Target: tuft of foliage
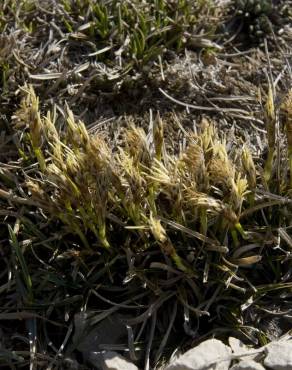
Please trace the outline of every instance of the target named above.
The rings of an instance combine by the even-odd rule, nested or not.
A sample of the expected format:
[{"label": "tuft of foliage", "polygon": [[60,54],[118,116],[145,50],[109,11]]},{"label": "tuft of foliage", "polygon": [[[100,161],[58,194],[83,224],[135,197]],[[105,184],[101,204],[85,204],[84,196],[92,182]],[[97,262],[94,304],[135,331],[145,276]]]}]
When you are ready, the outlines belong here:
[{"label": "tuft of foliage", "polygon": [[[235,0],[233,3],[233,10],[240,21],[244,31],[246,32],[250,39],[256,42],[262,42],[264,38],[276,32],[285,24],[285,17],[289,23],[292,19],[287,12],[287,4],[280,2],[276,2],[272,0]],[[283,15],[286,14],[286,17]]]},{"label": "tuft of foliage", "polygon": [[[80,2],[73,0],[63,0],[62,3],[65,11],[68,15],[65,25],[72,38],[91,41],[98,50],[94,53],[99,60],[115,55],[124,64],[133,63],[142,66],[162,55],[167,49],[182,50],[187,43],[186,33],[192,34],[202,28],[202,14],[215,13],[215,4],[211,1],[191,1],[187,0],[169,1],[164,0],[146,1],[135,1],[121,2],[117,0],[103,1],[98,3],[90,0]],[[77,18],[84,14],[87,22],[76,29]]]},{"label": "tuft of foliage", "polygon": [[[62,255],[75,259],[81,276],[87,273],[88,294],[92,294],[91,283],[98,284],[100,273],[92,275],[90,267],[95,259],[100,266],[106,259],[111,263],[109,279],[117,285],[126,284],[127,292],[122,294],[124,299],[140,302],[136,310],[138,317],[124,321],[135,333],[142,332],[150,315],[155,329],[151,337],[138,335],[139,340],[145,340],[155,359],[163,356],[168,337],[173,339],[171,333],[184,318],[184,330],[193,336],[197,333],[207,331],[202,327],[206,316],[213,324],[212,331],[216,332],[216,325],[229,331],[236,330],[251,341],[263,344],[268,341],[268,334],[263,330],[248,328],[254,309],[264,309],[268,298],[273,301],[273,294],[278,291],[288,292],[292,285],[286,278],[292,266],[288,256],[291,245],[289,234],[292,210],[291,193],[291,174],[287,168],[291,162],[291,118],[291,91],[281,106],[288,144],[281,154],[280,168],[276,168],[277,159],[273,96],[271,92],[267,94],[266,111],[267,138],[269,153],[265,163],[255,163],[248,145],[242,147],[224,137],[220,138],[213,123],[204,119],[197,132],[185,132],[186,147],[177,154],[170,154],[165,139],[165,124],[158,114],[148,132],[134,126],[123,129],[117,142],[111,144],[106,137],[100,134],[90,135],[82,121],[77,122],[68,107],[65,128],[59,132],[56,124],[58,118],[55,110],[42,117],[39,111],[38,100],[32,87],[27,85],[22,91],[24,95],[20,107],[14,114],[15,129],[23,131],[19,147],[23,160],[25,199],[9,194],[12,202],[26,202],[46,217],[48,224],[60,224],[62,232],[73,243],[67,250],[62,246]],[[31,278],[11,227],[10,238],[17,251],[25,278],[24,283],[32,292],[32,286],[40,284]],[[171,302],[175,305],[175,312],[165,322],[165,306]],[[167,336],[162,347],[157,344],[164,328],[170,325]],[[146,297],[136,298],[137,289],[143,286]],[[33,306],[35,297],[30,292],[25,304]],[[30,233],[27,221],[20,217],[25,233]],[[275,238],[278,233],[284,241],[278,249]],[[34,231],[34,244],[39,237]],[[113,298],[109,295],[106,302],[111,303]],[[134,340],[133,349],[140,343]],[[33,171],[24,170],[33,165]]]}]

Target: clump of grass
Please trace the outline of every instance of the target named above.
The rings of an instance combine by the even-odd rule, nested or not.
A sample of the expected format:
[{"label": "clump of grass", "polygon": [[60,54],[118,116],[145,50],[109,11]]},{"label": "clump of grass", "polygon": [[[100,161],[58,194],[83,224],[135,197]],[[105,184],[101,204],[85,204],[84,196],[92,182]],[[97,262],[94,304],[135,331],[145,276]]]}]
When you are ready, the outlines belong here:
[{"label": "clump of grass", "polygon": [[[170,1],[161,0],[152,2],[150,1],[143,2],[137,1],[133,1],[122,3],[118,1],[114,0],[98,4],[91,1],[83,1],[80,3],[68,0],[64,0],[63,5],[67,20],[71,15],[71,25],[66,21],[67,28],[70,33],[79,32],[79,38],[82,33],[85,38],[99,42],[99,49],[103,47],[109,49],[105,53],[114,51],[123,63],[133,63],[142,66],[161,55],[168,49],[174,49],[178,51],[185,47],[187,42],[186,33],[191,34],[200,27],[202,27],[201,18],[203,14],[210,15],[215,11],[215,4],[211,1],[201,1],[193,2],[188,0]],[[88,22],[79,29],[75,29],[74,20],[76,15],[80,13],[89,15],[87,19]],[[104,58],[105,54],[96,52],[97,59]]]},{"label": "clump of grass", "polygon": [[[251,332],[245,328],[249,315],[242,303],[257,301],[258,307],[262,307],[266,293],[279,289],[288,289],[290,283],[282,283],[281,279],[287,272],[286,254],[291,246],[287,232],[291,216],[291,202],[287,197],[290,190],[290,183],[280,187],[281,193],[273,195],[266,190],[267,175],[254,160],[250,150],[246,145],[241,149],[236,145],[233,149],[227,139],[218,135],[213,123],[204,119],[197,133],[186,131],[187,146],[177,154],[171,154],[165,141],[164,122],[158,114],[149,133],[133,125],[123,130],[117,143],[112,143],[102,134],[89,135],[82,121],[76,122],[73,114],[67,107],[67,117],[64,130],[58,130],[56,110],[41,116],[38,107],[38,100],[31,86],[23,89],[24,96],[19,109],[14,116],[15,128],[24,130],[20,149],[25,163],[35,168],[25,175],[26,201],[35,206],[52,222],[62,225],[68,238],[74,238],[74,252],[70,249],[64,253],[81,260],[80,265],[88,271],[92,255],[102,260],[133,257],[128,269],[113,271],[115,282],[122,270],[128,276],[123,278],[129,286],[129,298],[140,283],[150,292],[149,299],[166,285],[168,290],[155,307],[156,315],[164,301],[171,301],[180,307],[175,315],[183,312],[185,319],[184,327],[187,333],[194,333],[190,321],[199,320],[206,315],[212,320],[219,321],[231,329],[235,327],[244,337],[262,344],[268,340],[265,331]],[[285,238],[282,246],[278,251],[269,247],[279,226]],[[127,323],[135,327],[145,320],[143,315]],[[274,172],[269,165],[269,186],[275,181]],[[217,313],[213,302],[222,302],[222,312]],[[10,195],[10,200],[18,202],[19,198]],[[171,274],[174,283],[167,283]],[[286,110],[288,99],[283,106]],[[283,169],[283,175],[289,173]],[[241,315],[247,315],[244,321]]]},{"label": "clump of grass", "polygon": [[145,241],[149,239],[149,230],[160,244],[163,250],[167,250],[179,266],[184,269],[158,218],[168,218],[187,227],[197,227],[207,233],[209,217],[215,218],[220,231],[219,240],[223,241],[225,234],[232,230],[234,238],[237,230],[243,235],[239,220],[242,210],[243,201],[247,201],[246,196],[249,192],[248,183],[241,171],[236,170],[236,165],[227,153],[226,144],[219,139],[213,127],[208,124],[198,137],[191,135],[191,144],[179,157],[170,156],[163,148],[163,124],[158,116],[153,132],[154,152],[150,150],[149,140],[144,130],[133,127],[126,131],[117,152],[109,146],[103,138],[89,136],[83,123],[75,122],[72,112],[68,110],[67,127],[63,137],[57,132],[51,114],[41,119],[38,110],[38,101],[31,87],[26,92],[26,96],[15,116],[18,126],[29,123],[28,140],[32,150],[27,155],[34,155],[39,164],[41,177],[38,181],[28,180],[27,185],[32,194],[32,199],[39,203],[41,207],[67,225],[71,232],[78,234],[85,246],[90,248],[86,236],[89,231],[95,235],[98,244],[109,249],[111,243],[107,238],[107,229],[112,227],[108,214],[115,214],[125,226],[139,229]]}]

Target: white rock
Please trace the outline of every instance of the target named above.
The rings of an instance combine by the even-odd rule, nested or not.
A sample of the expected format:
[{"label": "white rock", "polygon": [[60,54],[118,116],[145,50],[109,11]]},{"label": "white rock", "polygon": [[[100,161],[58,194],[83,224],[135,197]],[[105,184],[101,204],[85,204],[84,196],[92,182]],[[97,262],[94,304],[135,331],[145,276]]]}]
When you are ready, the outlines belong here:
[{"label": "white rock", "polygon": [[104,361],[104,366],[103,370],[138,370],[138,368],[118,353],[110,351],[106,351],[103,355]]},{"label": "white rock", "polygon": [[252,360],[245,360],[241,361],[237,364],[233,365],[230,369],[231,370],[265,370],[263,366],[260,364]]},{"label": "white rock", "polygon": [[291,370],[292,368],[292,341],[282,341],[284,342],[278,341],[280,342],[273,342],[268,345],[265,347],[266,357],[264,361],[264,365],[274,370]]},{"label": "white rock", "polygon": [[228,340],[229,345],[231,348],[234,354],[245,354],[249,352],[250,350],[242,341],[234,337],[229,337]]},{"label": "white rock", "polygon": [[184,354],[180,356],[173,362],[166,367],[165,370],[228,370],[231,360],[231,349],[219,340],[214,339],[210,339],[202,343],[196,347],[188,351]]},{"label": "white rock", "polygon": [[252,360],[257,361],[261,356],[261,355],[264,351],[264,349],[260,349],[254,350],[245,345],[242,341],[238,339],[233,337],[229,337],[228,342],[232,350],[234,355],[238,356],[238,358],[241,358],[246,361],[248,360]]},{"label": "white rock", "polygon": [[90,353],[90,357],[88,359],[91,364],[96,368],[100,370],[138,370],[138,368],[133,364],[125,358],[116,352],[112,351],[104,351],[100,352],[96,352],[94,353],[92,352]]}]

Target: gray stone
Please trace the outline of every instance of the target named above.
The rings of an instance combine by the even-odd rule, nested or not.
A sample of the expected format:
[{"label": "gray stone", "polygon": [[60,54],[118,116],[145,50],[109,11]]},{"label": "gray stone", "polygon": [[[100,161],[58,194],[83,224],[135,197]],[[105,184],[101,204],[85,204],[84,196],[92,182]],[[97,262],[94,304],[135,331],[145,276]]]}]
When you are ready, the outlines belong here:
[{"label": "gray stone", "polygon": [[245,345],[242,341],[238,339],[233,337],[229,337],[228,342],[232,350],[234,355],[235,355],[239,358],[241,358],[246,361],[251,360],[257,361],[261,356],[264,351],[264,349],[259,349],[255,350]]},{"label": "gray stone", "polygon": [[249,348],[240,340],[234,337],[229,337],[228,340],[229,345],[231,348],[233,352],[233,353],[238,354],[245,354],[249,352]]},{"label": "gray stone", "polygon": [[231,359],[231,349],[219,340],[211,339],[204,342],[180,356],[166,367],[165,370],[228,370],[230,365]]},{"label": "gray stone", "polygon": [[238,363],[234,365],[229,369],[231,370],[265,370],[265,368],[260,364],[252,360],[243,360]]},{"label": "gray stone", "polygon": [[281,341],[277,342],[273,342],[268,345],[265,347],[266,357],[264,361],[264,365],[269,368],[275,370],[291,370],[292,368],[292,341]]}]

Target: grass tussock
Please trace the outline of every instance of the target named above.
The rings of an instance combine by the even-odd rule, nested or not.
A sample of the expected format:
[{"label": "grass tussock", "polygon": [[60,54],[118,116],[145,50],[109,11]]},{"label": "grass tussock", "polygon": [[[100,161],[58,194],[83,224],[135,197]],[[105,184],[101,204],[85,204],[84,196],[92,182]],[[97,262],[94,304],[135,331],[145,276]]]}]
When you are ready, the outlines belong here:
[{"label": "grass tussock", "polygon": [[[32,86],[22,88],[23,97],[19,108],[13,116],[15,130],[22,132],[19,143],[24,179],[22,186],[23,197],[4,191],[11,204],[26,203],[38,212],[40,217],[45,217],[47,227],[58,225],[59,233],[72,241],[67,247],[63,244],[56,250],[48,248],[62,259],[73,259],[75,267],[85,281],[87,300],[101,276],[119,285],[123,279],[128,291],[122,293],[123,299],[136,297],[138,286],[142,286],[147,298],[136,298],[145,312],[136,306],[137,319],[125,320],[137,334],[147,322],[146,314],[152,306],[155,311],[155,330],[150,345],[157,361],[167,348],[158,345],[160,336],[166,325],[172,325],[168,332],[170,349],[176,342],[172,336],[178,328],[177,323],[183,321],[185,332],[196,338],[199,333],[206,333],[204,317],[208,316],[210,333],[223,328],[228,332],[235,330],[247,340],[264,345],[270,338],[268,329],[250,329],[249,324],[268,303],[272,308],[275,292],[282,291],[286,306],[290,299],[290,258],[291,241],[289,235],[291,224],[291,182],[288,167],[291,162],[289,137],[290,97],[289,93],[281,108],[284,113],[288,141],[286,160],[280,162],[281,186],[277,194],[274,140],[267,139],[272,158],[269,154],[265,162],[256,161],[247,144],[241,147],[235,142],[230,143],[227,137],[220,137],[213,122],[204,118],[196,132],[185,132],[186,146],[177,154],[170,154],[166,139],[165,122],[158,114],[147,131],[132,125],[122,130],[117,142],[112,143],[106,135],[98,134],[90,135],[82,121],[76,122],[73,113],[67,108],[64,130],[58,129],[58,117],[55,109],[44,116],[39,112],[39,103]],[[10,242],[15,249],[22,273],[19,277],[26,288],[25,304],[32,308],[37,304],[33,287],[39,284],[29,272],[25,261],[27,253],[18,243],[15,228],[10,228]],[[40,233],[29,226],[29,221],[20,215],[19,221],[24,233],[37,244],[42,243]],[[173,318],[165,319],[166,301],[175,304],[176,324]],[[92,275],[96,261],[101,268],[104,260],[111,265],[110,270]],[[145,331],[143,336],[139,335],[139,340],[150,340]],[[283,239],[280,248],[276,238]],[[52,277],[57,273],[59,267],[55,267]],[[104,310],[106,317],[112,310]],[[198,325],[196,330],[192,327],[195,321]],[[121,262],[116,266],[117,257]]]},{"label": "grass tussock", "polygon": [[[138,228],[146,241],[152,233],[157,242],[161,243],[162,249],[170,249],[175,261],[180,261],[160,221],[167,218],[184,226],[204,230],[202,238],[206,237],[210,218],[216,221],[214,227],[220,231],[218,238],[222,243],[225,236],[231,231],[236,239],[237,230],[243,234],[239,219],[249,191],[246,169],[251,182],[256,182],[255,166],[246,147],[238,159],[226,152],[226,141],[220,140],[213,125],[205,121],[200,135],[189,134],[187,148],[176,157],[168,154],[164,144],[163,123],[158,115],[148,136],[142,128],[129,127],[123,134],[118,148],[111,148],[102,137],[89,135],[83,123],[75,121],[72,112],[68,110],[66,131],[61,136],[55,128],[54,119],[50,113],[42,119],[38,111],[38,101],[32,88],[26,90],[26,96],[14,117],[17,127],[29,124],[28,138],[29,150],[26,156],[34,156],[38,162],[40,171],[38,180],[29,179],[26,184],[32,195],[32,200],[39,203],[41,208],[66,224],[70,231],[79,235],[85,246],[90,247],[85,236],[90,230],[96,238],[96,244],[106,248],[110,247],[107,229],[112,227],[108,214],[114,214],[125,227]],[[168,247],[162,248],[168,239]]]}]

